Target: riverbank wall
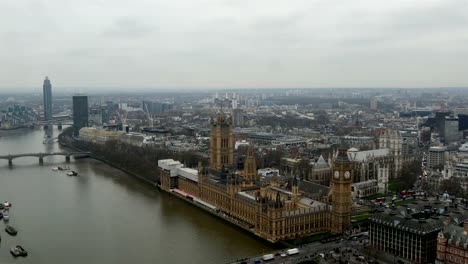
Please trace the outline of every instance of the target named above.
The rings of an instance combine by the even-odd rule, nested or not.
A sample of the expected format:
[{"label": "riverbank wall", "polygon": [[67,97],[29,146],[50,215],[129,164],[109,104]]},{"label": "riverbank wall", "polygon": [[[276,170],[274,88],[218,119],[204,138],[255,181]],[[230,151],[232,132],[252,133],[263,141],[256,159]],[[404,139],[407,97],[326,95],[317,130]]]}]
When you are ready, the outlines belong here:
[{"label": "riverbank wall", "polygon": [[[100,161],[108,165],[124,172],[130,175],[146,182],[154,186],[158,186],[158,179],[155,179],[155,181],[151,181],[151,180],[138,174],[128,170],[102,157],[97,156],[92,153],[88,157],[99,161]],[[86,150],[79,149],[73,146],[59,142],[59,144],[63,147],[76,151],[81,152],[86,152]]]},{"label": "riverbank wall", "polygon": [[[166,190],[160,187],[158,178],[152,180],[145,177],[134,172],[128,170],[119,165],[112,162],[103,157],[98,156],[92,153],[88,157],[100,161],[110,166],[120,170],[153,186],[157,187],[161,191],[165,193],[175,197],[189,204],[201,209],[212,216],[220,219],[232,225],[253,236],[258,240],[268,244],[270,247],[277,248],[291,247],[291,245],[283,241],[275,243],[265,239],[255,233],[254,229],[243,225],[234,219],[230,217],[222,212],[217,212],[200,204],[196,203],[177,193],[170,190]],[[63,147],[76,151],[87,151],[75,147],[65,143],[59,141],[59,144]]]}]

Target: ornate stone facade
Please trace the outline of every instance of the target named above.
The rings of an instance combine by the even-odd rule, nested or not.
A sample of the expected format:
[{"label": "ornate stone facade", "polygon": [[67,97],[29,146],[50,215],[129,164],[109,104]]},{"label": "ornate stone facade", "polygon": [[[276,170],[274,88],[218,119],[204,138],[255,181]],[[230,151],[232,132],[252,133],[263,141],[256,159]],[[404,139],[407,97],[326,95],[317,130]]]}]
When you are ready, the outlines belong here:
[{"label": "ornate stone facade", "polygon": [[322,155],[321,155],[317,161],[312,165],[309,177],[307,180],[312,182],[326,186],[330,186],[330,182],[332,175],[332,169],[329,165],[325,160]]},{"label": "ornate stone facade", "polygon": [[463,227],[453,225],[449,225],[445,227],[443,231],[439,232],[437,243],[437,258],[435,263],[438,264],[448,263],[449,264],[463,264],[468,263],[468,222],[465,222]]},{"label": "ornate stone facade", "polygon": [[[242,169],[235,168],[232,155],[233,151],[232,127],[224,116],[218,115],[217,120],[212,120],[211,145],[211,162],[209,167],[202,167],[200,163],[196,177],[183,171],[176,162],[169,160],[159,160],[161,172],[161,188],[168,191],[174,191],[179,195],[186,195],[189,200],[201,203],[218,215],[230,221],[234,221],[246,229],[263,238],[272,242],[281,240],[294,239],[302,236],[331,231],[338,233],[343,232],[351,225],[351,175],[351,169],[349,161],[342,160],[346,156],[346,149],[341,152],[334,167],[341,177],[335,179],[332,188],[333,210],[327,202],[329,193],[323,193],[323,199],[314,200],[307,197],[299,188],[300,182],[295,178],[290,181],[280,181],[278,177],[272,177],[266,182],[260,182],[257,173],[253,149],[249,147],[244,164]],[[184,173],[188,174],[185,176],[176,176]]]},{"label": "ornate stone facade", "polygon": [[338,154],[333,167],[333,174],[331,182],[332,200],[331,223],[331,231],[334,233],[343,233],[351,224],[352,200],[351,190],[352,180],[352,163],[349,161],[347,153],[347,148],[343,146],[339,150]]},{"label": "ornate stone facade", "polygon": [[378,192],[385,193],[388,191],[388,183],[390,176],[394,170],[394,156],[391,154],[390,149],[377,149],[364,151],[360,151],[355,148],[348,149],[348,156],[353,165],[353,173],[354,178],[352,181],[356,183],[367,182],[374,180],[377,182],[378,188],[375,193],[368,192],[369,196]]},{"label": "ornate stone facade", "polygon": [[392,178],[401,177],[401,171],[404,165],[409,163],[415,160],[415,155],[409,155],[408,151],[405,151],[405,148],[408,144],[404,142],[403,138],[398,130],[391,129],[387,128],[382,128],[377,131],[378,135],[379,143],[379,149],[389,148],[393,157],[394,164],[391,173],[390,177]]},{"label": "ornate stone facade", "polygon": [[220,171],[224,166],[232,166],[234,158],[233,153],[234,148],[233,143],[233,136],[232,127],[230,122],[221,112],[216,119],[212,118],[211,123],[211,130],[210,153],[210,167]]}]

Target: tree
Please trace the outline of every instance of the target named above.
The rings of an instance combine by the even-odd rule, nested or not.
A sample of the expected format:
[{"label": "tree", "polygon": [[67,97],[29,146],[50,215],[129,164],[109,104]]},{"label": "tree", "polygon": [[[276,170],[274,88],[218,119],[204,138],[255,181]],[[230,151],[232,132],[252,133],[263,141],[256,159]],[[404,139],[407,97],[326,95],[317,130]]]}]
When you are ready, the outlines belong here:
[{"label": "tree", "polygon": [[280,166],[281,162],[281,158],[282,158],[284,153],[282,149],[278,149],[274,150],[271,150],[264,155],[264,165],[270,167],[276,167]]},{"label": "tree", "polygon": [[450,195],[454,195],[458,197],[463,197],[465,193],[462,187],[461,188],[461,183],[462,179],[454,178],[456,177],[452,177],[448,179],[442,181],[440,185],[439,192],[443,192],[447,191]]},{"label": "tree", "polygon": [[421,174],[421,164],[419,160],[416,160],[402,167],[400,181],[404,184],[406,188],[411,188],[416,182]]},{"label": "tree", "polygon": [[104,160],[115,166],[133,173],[152,182],[158,182],[158,160],[170,158],[177,160],[189,167],[195,168],[200,160],[203,164],[207,164],[207,159],[199,156],[196,153],[187,151],[183,152],[171,152],[164,148],[145,146],[141,147],[128,144],[118,141],[109,141],[104,144],[99,144],[78,140],[74,140],[71,135],[72,130],[67,130],[68,128],[59,136],[59,143],[66,145],[82,150],[91,152],[94,157]]},{"label": "tree", "polygon": [[431,131],[429,129],[425,129],[423,130],[422,130],[420,135],[421,137],[421,141],[422,143],[426,143],[430,141],[431,135]]}]

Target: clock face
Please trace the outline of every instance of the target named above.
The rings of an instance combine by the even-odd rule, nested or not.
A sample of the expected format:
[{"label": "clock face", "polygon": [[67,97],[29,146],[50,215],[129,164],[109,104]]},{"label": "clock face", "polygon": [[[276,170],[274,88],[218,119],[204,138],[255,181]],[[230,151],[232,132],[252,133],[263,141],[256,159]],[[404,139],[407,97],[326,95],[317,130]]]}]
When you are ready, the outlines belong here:
[{"label": "clock face", "polygon": [[338,179],[339,177],[339,171],[335,171],[334,175],[335,179]]},{"label": "clock face", "polygon": [[347,170],[344,174],[345,179],[349,179],[350,177],[350,172],[348,171]]}]

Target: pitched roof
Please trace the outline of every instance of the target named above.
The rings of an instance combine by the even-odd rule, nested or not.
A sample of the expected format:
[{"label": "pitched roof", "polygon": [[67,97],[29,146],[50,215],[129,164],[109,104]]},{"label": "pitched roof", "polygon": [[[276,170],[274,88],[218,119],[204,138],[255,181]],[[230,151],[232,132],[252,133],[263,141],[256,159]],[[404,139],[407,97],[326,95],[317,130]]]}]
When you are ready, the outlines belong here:
[{"label": "pitched roof", "polygon": [[326,186],[307,181],[300,181],[298,186],[300,191],[310,195],[313,197],[319,197],[326,196],[329,194],[330,190],[330,188]]},{"label": "pitched roof", "polygon": [[383,157],[389,155],[390,155],[390,149],[386,148],[382,148],[384,149],[377,149],[365,151],[362,151],[348,152],[348,156],[351,161],[365,161],[369,159],[379,157]]},{"label": "pitched roof", "polygon": [[451,224],[452,225],[447,225],[442,232],[444,235],[444,237],[448,239],[448,244],[456,246],[463,247],[466,249],[468,248],[468,236],[466,232],[464,232],[464,227],[462,227]]},{"label": "pitched roof", "polygon": [[321,154],[318,160],[314,165],[314,169],[330,168],[329,167],[329,166],[327,162],[325,160]]}]

